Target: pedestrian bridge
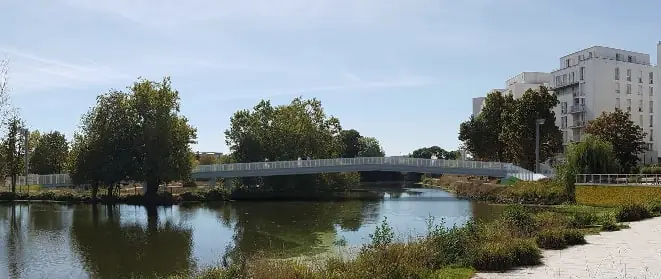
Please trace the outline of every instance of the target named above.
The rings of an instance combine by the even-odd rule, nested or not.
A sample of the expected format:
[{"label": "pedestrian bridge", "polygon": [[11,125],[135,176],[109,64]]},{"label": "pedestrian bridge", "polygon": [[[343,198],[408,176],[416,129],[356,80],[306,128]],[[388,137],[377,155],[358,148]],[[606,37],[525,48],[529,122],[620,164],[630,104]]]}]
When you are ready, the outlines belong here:
[{"label": "pedestrian bridge", "polygon": [[428,159],[399,157],[361,157],[357,158],[347,158],[304,160],[243,163],[204,165],[197,166],[192,172],[192,177],[198,179],[253,177],[305,174],[346,172],[379,171],[386,171],[443,174],[469,175],[499,177],[513,176],[523,180],[533,180],[534,173],[530,171],[509,163],[472,161]]},{"label": "pedestrian bridge", "polygon": [[[536,179],[539,175],[510,163],[471,161],[430,159],[399,157],[361,157],[357,158],[347,158],[303,160],[243,163],[204,165],[196,166],[192,171],[192,178],[199,180],[221,178],[259,177],[270,176],[326,173],[373,171],[387,171],[421,173],[467,175],[499,177],[514,177],[528,181]],[[30,174],[26,183],[30,185],[38,184],[47,187],[72,185],[69,174],[35,175]],[[25,185],[26,181],[24,176],[20,176],[17,185]]]}]

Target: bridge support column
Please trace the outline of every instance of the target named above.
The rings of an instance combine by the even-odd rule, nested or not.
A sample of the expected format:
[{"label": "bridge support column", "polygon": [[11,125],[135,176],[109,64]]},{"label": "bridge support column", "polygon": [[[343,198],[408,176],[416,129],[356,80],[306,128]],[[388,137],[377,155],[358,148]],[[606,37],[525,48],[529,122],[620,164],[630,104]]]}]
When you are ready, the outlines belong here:
[{"label": "bridge support column", "polygon": [[224,179],[224,183],[223,187],[228,190],[231,190],[233,188],[233,184],[234,180],[233,178],[226,178]]},{"label": "bridge support column", "polygon": [[211,178],[208,183],[210,187],[211,187],[215,188],[216,186],[216,184],[217,178]]}]

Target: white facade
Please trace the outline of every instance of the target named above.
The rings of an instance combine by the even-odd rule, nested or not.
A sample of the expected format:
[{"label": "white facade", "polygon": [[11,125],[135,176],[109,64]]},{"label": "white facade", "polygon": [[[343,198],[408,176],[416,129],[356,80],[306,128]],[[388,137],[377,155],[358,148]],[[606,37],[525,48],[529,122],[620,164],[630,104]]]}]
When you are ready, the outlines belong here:
[{"label": "white facade", "polygon": [[484,105],[485,97],[477,97],[472,99],[472,113],[475,117],[476,116],[481,112],[482,108]]},{"label": "white facade", "polygon": [[515,99],[520,97],[529,89],[537,89],[543,85],[548,86],[552,79],[552,75],[548,73],[540,72],[522,72],[516,76],[507,80],[505,92],[512,94]]},{"label": "white facade", "polygon": [[[658,67],[651,66],[649,54],[598,46],[594,46],[565,56],[560,59],[560,69],[552,72],[552,81],[551,86],[557,95],[560,103],[555,109],[556,123],[562,132],[564,145],[573,142],[582,140],[587,121],[595,119],[603,112],[611,112],[618,108],[631,114],[631,120],[643,128],[650,151],[641,156],[645,163],[656,163],[658,158],[659,124],[657,117],[659,110],[658,73]],[[657,48],[657,52],[661,55],[661,42]]]}]

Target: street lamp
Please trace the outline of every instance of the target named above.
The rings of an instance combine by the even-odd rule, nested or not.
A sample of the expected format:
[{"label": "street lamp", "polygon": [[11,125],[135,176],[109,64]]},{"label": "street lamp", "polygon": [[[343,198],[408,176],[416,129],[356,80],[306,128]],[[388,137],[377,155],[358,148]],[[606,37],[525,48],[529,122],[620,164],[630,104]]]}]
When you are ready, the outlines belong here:
[{"label": "street lamp", "polygon": [[536,173],[540,173],[540,166],[539,162],[540,150],[540,125],[542,125],[545,123],[545,119],[537,119],[536,122],[536,141],[535,158],[536,156],[535,163],[535,171]]},{"label": "street lamp", "polygon": [[29,145],[28,147],[29,141],[29,131],[26,127],[20,130],[23,134],[24,138],[24,154],[25,182],[25,186],[28,187],[27,189],[29,193],[28,179],[29,167],[28,159],[29,161]]}]

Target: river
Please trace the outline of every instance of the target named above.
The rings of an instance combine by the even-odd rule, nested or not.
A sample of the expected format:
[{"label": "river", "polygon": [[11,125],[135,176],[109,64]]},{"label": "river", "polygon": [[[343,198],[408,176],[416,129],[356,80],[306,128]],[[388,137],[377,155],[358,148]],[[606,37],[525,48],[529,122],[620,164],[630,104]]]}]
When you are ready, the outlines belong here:
[{"label": "river", "polygon": [[446,226],[461,225],[470,217],[488,219],[498,215],[501,207],[457,199],[444,191],[433,189],[405,189],[397,192],[386,192],[382,201],[319,202],[234,202],[215,205],[184,205],[146,209],[139,206],[118,205],[114,206],[69,205],[41,203],[23,204],[0,204],[0,278],[99,278],[162,277],[179,272],[187,272],[207,266],[220,264],[223,256],[231,251],[277,258],[306,257],[339,251],[366,243],[377,225],[386,217],[398,236],[407,236],[425,233],[429,216],[437,220],[444,219]]}]

